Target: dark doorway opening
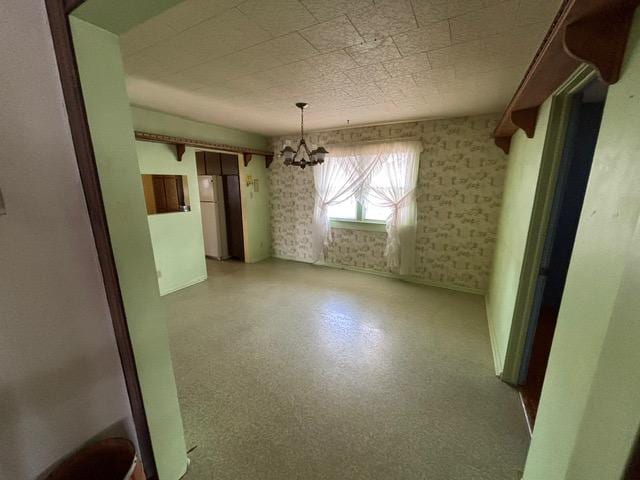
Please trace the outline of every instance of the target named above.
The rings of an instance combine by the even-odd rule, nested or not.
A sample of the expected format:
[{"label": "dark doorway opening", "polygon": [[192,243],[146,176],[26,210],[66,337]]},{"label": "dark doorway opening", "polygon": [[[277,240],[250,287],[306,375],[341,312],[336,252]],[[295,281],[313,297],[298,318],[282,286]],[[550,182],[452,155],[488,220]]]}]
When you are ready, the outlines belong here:
[{"label": "dark doorway opening", "polygon": [[561,163],[558,171],[554,196],[536,286],[536,292],[531,312],[525,352],[520,373],[521,394],[530,427],[534,425],[539,403],[566,280],[598,135],[606,96],[607,85],[598,80],[594,80],[572,98],[571,111],[567,128]]},{"label": "dark doorway opening", "polygon": [[229,258],[244,261],[244,236],[242,220],[242,212],[240,182],[239,175],[235,174],[223,176],[223,188],[226,208],[225,210],[227,229],[226,228]]}]

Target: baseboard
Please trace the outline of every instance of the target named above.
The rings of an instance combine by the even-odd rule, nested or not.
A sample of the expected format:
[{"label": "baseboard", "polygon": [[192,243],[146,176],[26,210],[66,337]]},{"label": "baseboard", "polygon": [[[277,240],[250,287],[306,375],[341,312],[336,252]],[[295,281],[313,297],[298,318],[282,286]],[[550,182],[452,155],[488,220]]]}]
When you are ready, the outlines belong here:
[{"label": "baseboard", "polygon": [[164,296],[182,289],[189,287],[207,280],[207,275],[206,275],[202,277],[199,277],[182,285],[178,286],[160,294],[160,296]]},{"label": "baseboard", "polygon": [[270,258],[271,258],[271,255],[265,255],[267,256],[262,256],[255,258],[251,258],[247,260],[244,261],[247,263],[252,264],[261,262]]},{"label": "baseboard", "polygon": [[531,437],[532,437],[533,432],[532,419],[531,419],[526,407],[524,399],[521,391],[518,391],[519,398],[521,403],[521,405],[527,426],[530,438]]},{"label": "baseboard", "polygon": [[501,377],[503,369],[502,358],[503,358],[500,353],[496,335],[494,325],[492,321],[492,317],[487,300],[485,295],[485,309],[487,320],[490,339],[490,343],[496,376]]},{"label": "baseboard", "polygon": [[483,291],[476,289],[434,282],[414,276],[404,276],[388,272],[384,272],[376,270],[330,263],[322,261],[315,262],[286,256],[274,255],[272,258],[310,264],[318,266],[344,270],[370,274],[403,281],[411,283],[440,288],[478,295],[484,295]]},{"label": "baseboard", "polygon": [[273,258],[281,260],[292,261],[300,263],[312,264],[316,263],[310,260],[306,260],[295,257],[288,256],[282,255],[272,255],[271,258]]}]

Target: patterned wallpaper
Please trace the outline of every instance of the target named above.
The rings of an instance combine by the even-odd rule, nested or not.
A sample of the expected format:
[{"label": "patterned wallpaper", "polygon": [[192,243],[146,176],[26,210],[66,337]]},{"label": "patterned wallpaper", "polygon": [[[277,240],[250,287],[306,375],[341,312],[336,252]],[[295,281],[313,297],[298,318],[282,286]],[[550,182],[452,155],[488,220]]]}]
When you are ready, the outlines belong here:
[{"label": "patterned wallpaper", "polygon": [[[422,282],[458,287],[485,292],[490,275],[507,158],[494,144],[490,135],[498,119],[495,115],[479,116],[356,128],[306,134],[308,142],[323,145],[403,137],[422,139],[425,148],[421,156],[417,189],[417,201],[418,213],[415,276]],[[312,171],[284,166],[280,158],[275,156],[270,175],[273,249],[273,255],[307,261],[311,261],[311,226],[314,201]],[[332,229],[333,242],[328,252],[327,263],[388,272],[383,254],[387,233],[356,230]],[[296,144],[298,136],[272,138],[274,150],[279,150],[286,139]]]}]

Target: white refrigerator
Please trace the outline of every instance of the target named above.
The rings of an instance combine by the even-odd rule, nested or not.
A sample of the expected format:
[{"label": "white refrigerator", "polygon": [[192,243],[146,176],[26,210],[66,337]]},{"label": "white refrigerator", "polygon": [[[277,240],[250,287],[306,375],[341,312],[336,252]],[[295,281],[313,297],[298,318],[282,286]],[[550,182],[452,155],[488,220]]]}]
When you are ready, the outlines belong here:
[{"label": "white refrigerator", "polygon": [[204,175],[198,176],[203,233],[205,250],[205,255],[212,258],[221,259],[228,258],[227,235],[226,228],[224,198],[222,187],[222,177],[218,176]]}]

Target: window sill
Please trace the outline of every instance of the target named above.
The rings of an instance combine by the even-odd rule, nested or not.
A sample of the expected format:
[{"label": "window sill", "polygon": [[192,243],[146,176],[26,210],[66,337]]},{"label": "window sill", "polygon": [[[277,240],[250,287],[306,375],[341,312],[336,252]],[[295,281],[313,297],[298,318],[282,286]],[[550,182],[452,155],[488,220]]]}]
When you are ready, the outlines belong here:
[{"label": "window sill", "polygon": [[383,222],[370,221],[350,220],[346,220],[330,219],[331,228],[343,229],[358,230],[380,232],[386,232],[386,224]]}]

